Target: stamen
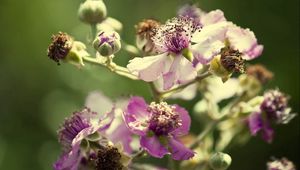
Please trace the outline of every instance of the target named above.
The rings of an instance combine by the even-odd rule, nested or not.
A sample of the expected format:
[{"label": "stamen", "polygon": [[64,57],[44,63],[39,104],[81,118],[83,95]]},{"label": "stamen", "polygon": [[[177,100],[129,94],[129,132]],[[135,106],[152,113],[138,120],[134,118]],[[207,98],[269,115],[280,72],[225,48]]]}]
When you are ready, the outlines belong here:
[{"label": "stamen", "polygon": [[97,155],[96,166],[96,170],[122,170],[124,167],[121,162],[121,155],[118,150],[117,148],[113,147],[108,145],[108,146],[105,147],[99,150]]},{"label": "stamen", "polygon": [[149,129],[153,131],[157,136],[164,135],[166,135],[182,125],[182,121],[180,118],[178,113],[176,112],[175,111],[175,107],[173,106],[168,105],[166,102],[162,102],[158,104],[153,102],[149,105],[148,110],[151,114],[152,112],[152,116],[150,120],[150,124]]},{"label": "stamen", "polygon": [[221,63],[225,69],[226,68],[228,71],[233,72],[244,73],[245,69],[244,60],[241,56],[241,54],[238,50],[234,50],[229,47],[224,47],[226,48],[221,49]]}]

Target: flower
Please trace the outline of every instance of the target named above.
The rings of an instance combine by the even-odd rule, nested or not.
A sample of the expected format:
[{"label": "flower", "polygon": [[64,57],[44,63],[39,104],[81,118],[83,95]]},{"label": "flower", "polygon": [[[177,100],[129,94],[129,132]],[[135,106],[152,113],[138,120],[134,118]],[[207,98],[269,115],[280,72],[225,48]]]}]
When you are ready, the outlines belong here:
[{"label": "flower", "polygon": [[245,60],[251,60],[261,55],[263,49],[262,45],[258,44],[257,40],[254,34],[251,30],[242,28],[228,21],[222,20],[222,21],[211,24],[206,25],[202,28],[201,32],[196,32],[193,37],[192,41],[197,44],[192,48],[197,52],[194,56],[201,64],[207,64],[215,57],[220,56],[221,52],[221,49],[229,49],[239,52],[236,54],[240,54],[241,58]]},{"label": "flower", "polygon": [[108,32],[101,31],[95,39],[93,43],[94,48],[101,54],[99,55],[105,56],[107,57],[112,55],[118,52],[121,48],[121,44],[120,37],[118,33],[114,31],[106,31]]},{"label": "flower", "polygon": [[294,163],[285,158],[281,158],[283,159],[274,159],[274,160],[267,163],[267,169],[270,170],[296,170],[296,168],[294,164],[292,164]]},{"label": "flower", "polygon": [[152,56],[149,56],[141,58],[135,58],[131,60],[127,67],[132,73],[137,75],[141,79],[145,81],[150,82],[155,81],[162,77],[163,79],[164,89],[166,90],[177,84],[182,84],[187,82],[193,79],[197,76],[197,72],[192,63],[193,55],[189,49],[191,45],[191,38],[195,32],[200,31],[200,27],[199,27],[194,24],[192,19],[183,17],[178,17],[167,21],[166,24],[162,25],[158,27],[154,30],[154,34],[151,38],[154,44],[154,49],[157,54]]},{"label": "flower", "polygon": [[167,154],[171,154],[173,159],[178,160],[186,160],[194,156],[194,152],[183,145],[178,139],[179,136],[186,135],[189,131],[191,120],[186,110],[177,105],[169,105],[164,102],[157,103],[153,102],[149,105],[145,102],[143,98],[139,97],[132,97],[129,102],[127,109],[123,114],[126,123],[129,129],[134,133],[140,136],[140,141],[141,147],[154,157],[161,158]]},{"label": "flower", "polygon": [[282,93],[278,90],[270,90],[264,94],[264,99],[260,106],[260,110],[252,113],[249,117],[248,120],[248,124],[252,135],[256,135],[258,132],[262,131],[262,136],[264,140],[270,143],[273,139],[273,136],[274,132],[271,126],[271,123],[282,124],[287,124],[290,120],[294,118],[296,114],[292,114],[290,113],[291,109],[288,106],[288,98]]},{"label": "flower", "polygon": [[98,117],[96,112],[91,111],[89,108],[85,108],[82,110],[74,113],[70,118],[66,119],[60,130],[58,132],[59,137],[59,141],[63,147],[63,154],[59,159],[54,165],[54,169],[58,170],[71,169],[77,169],[78,166],[80,166],[80,162],[84,155],[82,153],[80,146],[85,139],[93,136],[97,136],[97,132],[103,130],[107,129],[110,125],[113,119],[113,112],[110,112],[105,115],[101,117]]}]

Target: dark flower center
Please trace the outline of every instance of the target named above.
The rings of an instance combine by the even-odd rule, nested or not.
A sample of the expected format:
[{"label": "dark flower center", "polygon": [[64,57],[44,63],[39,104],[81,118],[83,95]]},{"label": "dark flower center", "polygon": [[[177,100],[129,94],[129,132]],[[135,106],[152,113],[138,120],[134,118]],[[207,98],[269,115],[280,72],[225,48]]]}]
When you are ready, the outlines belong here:
[{"label": "dark flower center", "polygon": [[82,116],[85,112],[90,112],[90,110],[86,108],[81,111],[73,113],[72,117],[66,119],[60,130],[58,131],[59,139],[60,143],[63,145],[65,150],[71,149],[69,148],[72,146],[70,146],[74,138],[84,129],[90,126],[89,122]]},{"label": "dark flower center", "polygon": [[229,47],[224,47],[226,48],[221,49],[221,63],[225,69],[231,72],[234,72],[243,73],[245,69],[243,68],[245,68],[244,64],[244,60],[242,59],[241,54],[238,50],[234,50]]},{"label": "dark flower center", "polygon": [[175,107],[173,106],[171,106],[164,102],[159,103],[159,104],[153,102],[149,105],[148,110],[152,115],[150,120],[150,124],[149,129],[153,131],[157,136],[164,135],[166,135],[182,125],[182,121],[180,118],[179,114],[176,112],[175,111]]},{"label": "dark flower center", "polygon": [[117,148],[111,146],[107,146],[107,147],[102,148],[98,151],[97,155],[96,164],[96,170],[122,170],[124,167],[121,162],[121,155],[118,150]]},{"label": "dark flower center", "polygon": [[52,39],[52,43],[49,45],[48,50],[48,54],[47,54],[49,58],[53,60],[59,64],[59,60],[64,59],[66,59],[65,58],[71,49],[72,47],[72,39],[69,35],[65,33],[60,32],[56,35],[53,35],[51,39]]}]

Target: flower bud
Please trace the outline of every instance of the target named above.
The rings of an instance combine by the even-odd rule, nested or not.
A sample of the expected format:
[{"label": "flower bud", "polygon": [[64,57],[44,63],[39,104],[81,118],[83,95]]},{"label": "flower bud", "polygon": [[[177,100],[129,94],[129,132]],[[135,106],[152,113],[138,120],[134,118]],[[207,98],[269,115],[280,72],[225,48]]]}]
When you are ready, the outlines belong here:
[{"label": "flower bud", "polygon": [[96,24],[101,22],[106,18],[107,14],[107,10],[105,5],[103,1],[101,0],[86,0],[85,2],[81,4],[79,8],[78,13],[80,20],[86,23],[91,24]]},{"label": "flower bud", "polygon": [[227,154],[219,152],[216,153],[210,158],[209,163],[210,167],[214,170],[224,170],[228,169],[228,168],[230,165],[232,160],[231,157]]},{"label": "flower bud", "polygon": [[107,57],[112,55],[118,52],[121,48],[121,44],[120,37],[118,33],[113,31],[109,31],[111,32],[100,32],[96,38],[95,39],[93,43],[94,48],[101,54],[99,55],[105,56]]},{"label": "flower bud", "polygon": [[59,64],[60,64],[60,61],[70,62],[72,64],[79,66],[85,65],[83,63],[82,57],[90,55],[86,52],[86,48],[84,44],[80,42],[76,41],[74,41],[72,37],[65,33],[60,32],[57,34],[52,36],[52,41],[48,48],[48,57],[53,60]]}]

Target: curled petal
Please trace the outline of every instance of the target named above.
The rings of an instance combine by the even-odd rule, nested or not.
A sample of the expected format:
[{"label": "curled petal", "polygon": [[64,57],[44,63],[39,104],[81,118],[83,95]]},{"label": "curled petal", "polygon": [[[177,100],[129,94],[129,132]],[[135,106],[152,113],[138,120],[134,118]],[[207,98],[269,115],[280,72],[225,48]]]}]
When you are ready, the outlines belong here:
[{"label": "curled petal", "polygon": [[187,111],[183,108],[177,105],[175,105],[176,109],[174,110],[178,113],[179,113],[180,118],[182,122],[181,121],[182,125],[174,131],[171,133],[175,136],[178,136],[185,135],[189,133],[191,123],[191,119]]},{"label": "curled petal", "polygon": [[168,151],[166,147],[161,144],[157,136],[148,137],[146,136],[142,136],[140,142],[141,146],[151,155],[154,157],[161,158],[168,153]]},{"label": "curled petal", "polygon": [[186,147],[180,142],[177,140],[173,138],[172,137],[169,141],[169,146],[171,150],[171,154],[173,159],[176,160],[187,160],[193,157],[195,153],[191,150]]},{"label": "curled petal", "polygon": [[144,136],[145,134],[146,136],[146,131],[148,127],[147,119],[148,120],[150,115],[150,113],[146,111],[148,106],[142,97],[132,97],[129,102],[127,109],[128,110],[124,112],[123,115],[125,122],[131,131],[136,134]]},{"label": "curled petal", "polygon": [[167,53],[165,53],[158,55],[154,56],[150,56],[141,58],[135,58],[132,60],[128,62],[130,62],[127,66],[127,67],[132,73],[136,75],[141,79],[148,82],[149,82],[157,80],[164,72],[166,67],[167,69],[168,61],[169,60],[171,59],[167,56]]},{"label": "curled petal", "polygon": [[203,41],[192,46],[192,50],[195,58],[197,61],[198,62],[205,65],[209,63],[213,58],[215,56],[220,53],[220,50],[225,46],[223,42],[219,40],[212,41],[208,39],[209,40]]}]

